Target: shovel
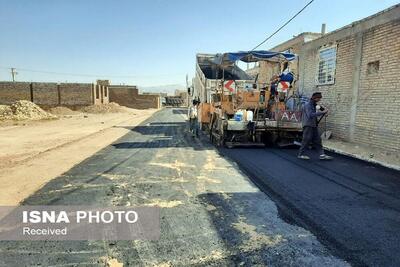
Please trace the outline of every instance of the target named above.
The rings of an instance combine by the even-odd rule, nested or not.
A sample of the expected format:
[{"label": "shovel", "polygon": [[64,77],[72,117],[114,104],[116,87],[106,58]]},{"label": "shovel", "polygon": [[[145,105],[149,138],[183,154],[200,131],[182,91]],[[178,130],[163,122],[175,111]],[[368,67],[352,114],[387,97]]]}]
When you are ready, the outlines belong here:
[{"label": "shovel", "polygon": [[321,135],[321,139],[326,140],[330,139],[332,135],[332,132],[328,130],[327,129],[327,115],[324,114],[325,119],[324,122],[324,131]]}]

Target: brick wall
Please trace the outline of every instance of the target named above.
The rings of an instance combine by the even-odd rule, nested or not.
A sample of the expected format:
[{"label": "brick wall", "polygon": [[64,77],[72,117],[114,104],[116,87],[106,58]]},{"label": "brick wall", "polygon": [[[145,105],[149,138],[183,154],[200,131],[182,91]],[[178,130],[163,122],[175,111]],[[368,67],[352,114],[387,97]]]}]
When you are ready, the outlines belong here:
[{"label": "brick wall", "polygon": [[59,100],[58,85],[57,83],[40,83],[34,82],[32,84],[33,98],[33,102],[40,105],[48,105],[50,106],[59,104]]},{"label": "brick wall", "polygon": [[[300,53],[299,70],[300,74],[299,87],[309,97],[313,92],[320,91],[323,95],[323,102],[331,111],[327,118],[328,128],[332,131],[334,136],[344,140],[380,148],[385,151],[400,152],[400,124],[398,120],[400,110],[400,6],[395,7],[335,31],[313,41],[303,44]],[[331,85],[317,85],[316,80],[318,61],[317,55],[320,48],[328,45],[337,45],[335,83]]]},{"label": "brick wall", "polygon": [[309,96],[316,91],[320,91],[323,95],[323,103],[331,111],[327,119],[327,125],[329,130],[333,130],[336,137],[347,140],[349,137],[349,131],[350,109],[352,93],[353,63],[354,58],[355,40],[354,36],[337,41],[336,73],[335,78],[335,83],[332,85],[324,85],[320,86],[316,85],[316,78],[318,61],[317,60],[318,52],[319,48],[311,47],[311,49],[304,48],[300,56],[302,70],[301,72],[302,86],[302,92]]},{"label": "brick wall", "polygon": [[129,87],[125,86],[109,86],[109,100],[110,102],[114,102],[127,107],[134,108],[134,104],[135,104],[134,100],[138,95],[138,90],[137,88],[133,86]]},{"label": "brick wall", "polygon": [[18,100],[31,100],[31,92],[30,83],[24,82],[0,82],[0,104],[10,104]]},{"label": "brick wall", "polygon": [[109,103],[109,91],[108,86],[101,86],[102,88],[101,92],[102,92],[101,98],[101,102],[102,104],[106,104]]},{"label": "brick wall", "polygon": [[157,95],[142,95],[138,93],[138,89],[134,86],[122,86],[112,85],[108,87],[109,93],[109,101],[114,102],[127,107],[139,109],[156,108],[160,108],[160,97]]},{"label": "brick wall", "polygon": [[[359,90],[357,108],[354,140],[361,143],[367,144],[372,144],[390,151],[400,151],[400,121],[399,123],[400,112],[400,19],[374,28],[364,33],[363,40]],[[375,69],[376,62],[379,62],[379,70]]]},{"label": "brick wall", "polygon": [[93,103],[93,84],[87,83],[88,84],[80,83],[61,83],[59,86],[61,102],[60,104],[62,105],[71,106],[81,106],[92,105]]},{"label": "brick wall", "polygon": [[137,99],[136,97],[135,108],[139,109],[156,108],[160,108],[160,96],[158,95],[138,95]]},{"label": "brick wall", "polygon": [[92,99],[93,103],[97,105],[97,104],[101,104],[102,98],[102,90],[101,85],[97,84],[96,85],[92,85],[93,94],[92,95]]}]

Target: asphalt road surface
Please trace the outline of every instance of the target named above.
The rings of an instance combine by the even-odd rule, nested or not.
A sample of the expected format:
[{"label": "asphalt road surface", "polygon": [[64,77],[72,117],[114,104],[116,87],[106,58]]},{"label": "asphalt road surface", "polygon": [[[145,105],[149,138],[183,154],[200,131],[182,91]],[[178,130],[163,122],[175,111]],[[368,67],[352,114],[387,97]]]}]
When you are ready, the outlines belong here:
[{"label": "asphalt road surface", "polygon": [[168,108],[160,111],[137,127],[123,126],[131,130],[128,134],[48,183],[21,204],[26,205],[78,205],[113,206],[131,206],[140,205],[161,207],[161,235],[159,240],[153,241],[140,240],[126,241],[0,241],[0,266],[120,266],[119,263],[129,266],[308,266],[348,266],[348,263],[336,257],[318,241],[316,237],[303,228],[289,224],[280,218],[275,203],[264,193],[260,191],[236,165],[219,154],[218,150],[205,139],[196,139],[187,133],[186,109]]},{"label": "asphalt road surface", "polygon": [[260,188],[276,201],[281,215],[286,220],[304,227],[314,234],[337,255],[346,260],[354,266],[400,266],[400,172],[344,156],[331,154],[336,158],[332,161],[320,161],[314,151],[308,151],[313,160],[307,161],[296,159],[297,149],[279,149],[273,148],[255,149],[221,149],[222,153],[238,163],[238,164]]},{"label": "asphalt road surface", "polygon": [[314,160],[303,162],[296,159],[296,150],[259,149],[215,149],[204,136],[198,139],[188,134],[185,119],[186,109],[168,108],[160,111],[137,127],[125,125],[131,132],[50,182],[24,201],[22,205],[36,205],[157,206],[161,207],[161,238],[156,241],[137,240],[131,241],[43,241],[30,242],[0,241],[0,266],[118,266],[113,263],[122,263],[126,266],[336,266],[360,265],[383,266],[399,266],[398,250],[399,246],[399,186],[398,173],[348,158],[337,156],[333,162],[321,162]]}]

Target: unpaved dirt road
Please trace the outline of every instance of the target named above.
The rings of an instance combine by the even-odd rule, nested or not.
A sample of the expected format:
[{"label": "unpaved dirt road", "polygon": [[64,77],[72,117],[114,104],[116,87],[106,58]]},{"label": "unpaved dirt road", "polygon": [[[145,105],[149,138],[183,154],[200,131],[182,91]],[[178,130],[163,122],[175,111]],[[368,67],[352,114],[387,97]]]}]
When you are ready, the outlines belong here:
[{"label": "unpaved dirt road", "polygon": [[128,130],[127,134],[74,167],[51,181],[24,201],[22,205],[93,205],[114,206],[155,205],[161,207],[161,238],[156,241],[118,241],[18,242],[6,241],[0,242],[0,266],[98,266],[123,264],[127,266],[341,266],[348,266],[347,263],[335,257],[309,232],[300,227],[288,224],[279,217],[275,203],[262,192],[240,171],[236,165],[222,156],[207,140],[195,139],[187,134],[185,118],[186,109],[162,109],[135,128],[129,123],[118,125],[120,129]]},{"label": "unpaved dirt road", "polygon": [[153,114],[156,110],[131,110],[131,112],[121,113],[91,114],[81,114],[62,118],[58,120],[38,121],[31,121],[23,125],[0,127],[0,205],[16,205],[50,180],[60,175],[113,141],[126,134],[129,130],[117,126],[126,124],[136,125]]}]

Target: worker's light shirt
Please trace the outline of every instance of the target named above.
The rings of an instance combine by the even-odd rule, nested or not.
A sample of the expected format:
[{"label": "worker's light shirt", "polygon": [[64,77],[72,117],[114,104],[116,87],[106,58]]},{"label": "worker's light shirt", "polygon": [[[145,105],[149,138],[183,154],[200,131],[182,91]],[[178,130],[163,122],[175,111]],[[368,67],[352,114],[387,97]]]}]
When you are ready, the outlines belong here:
[{"label": "worker's light shirt", "polygon": [[253,111],[249,110],[246,112],[246,120],[249,121],[253,121]]},{"label": "worker's light shirt", "polygon": [[189,109],[189,113],[188,115],[190,119],[193,119],[198,117],[198,111],[196,106],[191,106]]}]

